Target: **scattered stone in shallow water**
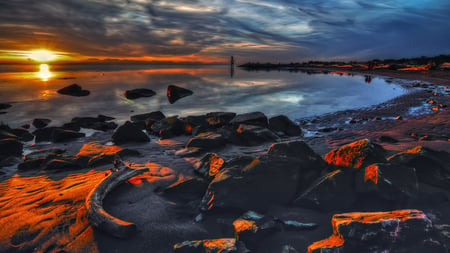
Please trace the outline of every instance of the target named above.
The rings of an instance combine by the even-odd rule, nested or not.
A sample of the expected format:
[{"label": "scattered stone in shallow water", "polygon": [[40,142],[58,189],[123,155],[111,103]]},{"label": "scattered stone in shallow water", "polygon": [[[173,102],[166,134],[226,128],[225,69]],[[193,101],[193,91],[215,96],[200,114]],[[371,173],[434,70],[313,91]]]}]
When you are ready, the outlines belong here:
[{"label": "scattered stone in shallow water", "polygon": [[32,124],[34,127],[39,129],[42,128],[46,127],[47,125],[51,123],[51,120],[49,119],[39,118],[37,118],[33,120]]},{"label": "scattered stone in shallow water", "polygon": [[193,93],[192,91],[184,88],[173,85],[169,85],[167,89],[167,95],[168,99],[171,104],[175,103],[176,101],[184,97],[192,95]]},{"label": "scattered stone in shallow water", "polygon": [[82,133],[74,131],[57,128],[56,127],[52,133],[51,138],[51,140],[52,142],[57,143],[71,141],[80,138],[85,137],[85,133]]},{"label": "scattered stone in shallow water", "polygon": [[143,97],[151,97],[157,94],[152,90],[144,88],[137,88],[139,89],[127,90],[125,91],[124,96],[128,99],[137,99]]},{"label": "scattered stone in shallow water", "polygon": [[0,110],[10,109],[9,108],[13,106],[10,104],[4,103],[0,103]]},{"label": "scattered stone in shallow water", "polygon": [[76,117],[71,120],[71,123],[78,125],[83,128],[93,129],[95,130],[104,131],[116,129],[118,125],[116,123],[112,122],[106,122],[110,119],[102,115],[98,115],[97,117]]},{"label": "scattered stone in shallow water", "polygon": [[91,93],[87,90],[83,90],[82,87],[77,84],[73,84],[68,86],[67,86],[57,91],[60,94],[74,96],[80,97],[83,96],[87,96]]},{"label": "scattered stone in shallow water", "polygon": [[116,130],[112,136],[111,139],[115,144],[121,144],[133,142],[148,142],[151,140],[150,139],[142,130],[135,126],[132,122],[128,121],[127,121]]}]

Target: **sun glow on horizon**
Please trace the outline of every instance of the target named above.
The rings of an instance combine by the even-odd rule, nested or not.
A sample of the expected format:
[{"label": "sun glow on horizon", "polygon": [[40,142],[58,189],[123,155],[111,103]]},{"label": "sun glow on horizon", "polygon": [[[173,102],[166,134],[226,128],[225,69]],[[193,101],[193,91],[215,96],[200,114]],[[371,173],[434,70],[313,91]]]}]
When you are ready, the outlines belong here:
[{"label": "sun glow on horizon", "polygon": [[54,52],[48,50],[43,49],[39,50],[31,50],[28,56],[30,59],[41,62],[46,62],[54,60],[58,57]]},{"label": "sun glow on horizon", "polygon": [[41,81],[48,81],[49,78],[52,77],[52,74],[49,69],[49,65],[47,64],[40,64],[40,69],[38,73],[37,71],[37,76],[43,80]]}]

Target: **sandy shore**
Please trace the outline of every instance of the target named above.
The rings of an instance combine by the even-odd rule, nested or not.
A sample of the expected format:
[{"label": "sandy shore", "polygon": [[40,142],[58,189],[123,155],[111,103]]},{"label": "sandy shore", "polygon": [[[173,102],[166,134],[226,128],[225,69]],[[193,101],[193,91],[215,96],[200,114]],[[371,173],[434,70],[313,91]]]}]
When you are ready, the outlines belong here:
[{"label": "sandy shore", "polygon": [[[132,167],[148,167],[150,171],[113,191],[104,201],[104,207],[110,214],[138,225],[138,234],[128,239],[117,239],[93,228],[86,217],[85,198],[109,172],[110,164],[88,169],[60,172],[36,171],[19,172],[14,166],[3,168],[0,186],[0,252],[170,252],[173,244],[187,240],[234,237],[230,224],[237,215],[224,213],[212,214],[203,218],[203,222],[194,222],[199,213],[198,207],[204,192],[165,194],[160,190],[195,177],[192,167],[200,157],[179,157],[174,152],[182,148],[190,136],[182,136],[166,140],[151,137],[151,142],[147,144],[124,144],[119,147],[137,150],[142,155],[125,159]],[[304,137],[290,137],[281,140],[303,140],[322,156],[331,150],[358,139],[369,138],[392,154],[420,145],[443,151],[450,152],[450,109],[445,106],[450,106],[450,76],[448,72],[399,72],[378,70],[357,72],[353,74],[378,75],[388,78],[423,81],[428,84],[413,88],[415,82],[402,82],[412,90],[407,94],[373,107],[346,111],[300,120],[300,125],[304,132]],[[305,208],[274,205],[266,214],[318,224],[318,229],[311,231],[286,231],[275,235],[264,242],[264,252],[279,252],[283,245],[291,245],[299,252],[305,252],[308,245],[331,234],[330,220],[333,212],[318,212]],[[97,132],[79,141],[52,145],[36,145],[31,148],[35,150],[52,147],[64,148],[68,155],[79,155],[83,146],[97,154],[112,152],[109,141],[112,132]],[[271,142],[251,147],[229,146],[216,152],[221,158],[231,159],[241,155],[257,156],[265,153]],[[441,223],[450,223],[450,217],[446,213],[450,208],[448,201],[434,206],[416,206],[425,212],[437,215]],[[387,142],[383,136],[392,137],[396,142]]]}]

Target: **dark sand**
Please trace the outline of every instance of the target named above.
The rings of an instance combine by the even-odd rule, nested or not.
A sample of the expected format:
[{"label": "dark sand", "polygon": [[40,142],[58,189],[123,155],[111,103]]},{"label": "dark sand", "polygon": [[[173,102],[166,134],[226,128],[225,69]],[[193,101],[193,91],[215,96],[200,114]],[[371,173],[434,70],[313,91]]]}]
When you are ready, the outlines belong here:
[{"label": "dark sand", "polygon": [[[199,212],[198,205],[203,193],[170,195],[160,193],[158,189],[164,188],[178,181],[193,177],[192,164],[199,158],[182,158],[174,154],[174,150],[182,148],[188,136],[158,142],[154,136],[148,145],[128,144],[122,146],[140,151],[143,156],[125,159],[136,166],[144,166],[151,168],[149,172],[116,189],[105,198],[104,206],[113,216],[136,223],[139,233],[128,239],[117,239],[92,228],[86,218],[85,198],[101,179],[108,175],[109,164],[93,169],[60,173],[44,172],[17,172],[14,167],[2,168],[5,174],[1,175],[0,192],[0,252],[169,252],[173,244],[187,240],[233,237],[233,231],[230,225],[237,214],[217,214],[206,216],[200,224],[193,221]],[[418,80],[435,83],[427,88],[415,88],[416,91],[374,107],[347,111],[301,120],[301,126],[308,134],[303,138],[297,138],[305,141],[318,153],[323,155],[332,149],[361,138],[371,138],[390,152],[402,151],[418,145],[426,146],[438,150],[450,151],[450,108],[443,108],[433,112],[426,104],[429,99],[436,100],[436,104],[450,105],[449,89],[442,87],[450,84],[449,73],[437,73],[377,71],[365,71],[360,74],[373,74],[396,78]],[[330,217],[335,213],[318,213],[309,209],[275,206],[267,214],[294,219],[304,222],[313,222],[319,225],[318,229],[311,231],[283,232],[263,242],[263,252],[281,252],[282,245],[292,245],[299,252],[306,252],[307,245],[331,235]],[[245,154],[255,156],[265,152],[270,143],[254,147],[242,147],[230,146],[216,153],[225,158],[230,158]],[[82,140],[71,143],[54,145],[67,149],[67,154],[76,154],[83,144],[94,141],[101,144],[107,144],[112,132],[95,134]],[[450,206],[448,202],[431,208],[425,205],[414,207],[436,217],[439,223],[450,224],[448,213]],[[384,143],[376,140],[385,134],[400,141],[396,143]],[[410,107],[422,107],[423,115],[409,113]],[[323,133],[317,130],[330,127],[341,130]],[[107,152],[98,146],[97,153]],[[403,120],[395,120],[395,116],[402,116]],[[356,123],[347,123],[352,118]],[[383,120],[374,120],[378,116]]]}]

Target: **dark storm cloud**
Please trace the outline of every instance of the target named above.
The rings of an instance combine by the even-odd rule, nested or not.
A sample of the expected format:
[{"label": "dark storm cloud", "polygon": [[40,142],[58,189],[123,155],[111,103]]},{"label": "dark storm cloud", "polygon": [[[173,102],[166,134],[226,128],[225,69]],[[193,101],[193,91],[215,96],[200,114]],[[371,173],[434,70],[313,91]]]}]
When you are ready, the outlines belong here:
[{"label": "dark storm cloud", "polygon": [[62,50],[93,56],[128,56],[132,57],[160,55],[187,55],[192,54],[225,57],[232,55],[250,60],[270,60],[285,61],[332,57],[341,58],[398,57],[449,53],[450,25],[448,18],[450,3],[446,0],[411,1],[403,0],[383,0],[379,1],[357,0],[337,0],[333,1],[317,0],[268,0],[264,1],[250,0],[186,0],[180,1],[146,0],[66,0],[62,1],[46,0],[33,1],[25,0],[0,1],[0,50],[26,50],[41,44],[52,46]]}]

